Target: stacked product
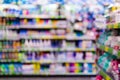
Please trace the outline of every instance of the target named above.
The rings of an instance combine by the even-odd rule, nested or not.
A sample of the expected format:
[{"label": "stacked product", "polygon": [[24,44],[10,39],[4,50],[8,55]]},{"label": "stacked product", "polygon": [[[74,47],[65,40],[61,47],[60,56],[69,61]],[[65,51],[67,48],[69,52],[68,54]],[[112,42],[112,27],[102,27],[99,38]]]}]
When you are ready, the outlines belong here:
[{"label": "stacked product", "polygon": [[64,75],[62,74],[67,75],[84,75],[86,74],[91,75],[89,74],[94,73],[97,71],[94,71],[95,67],[95,64],[89,63],[84,64],[82,63],[69,63],[61,64],[57,63],[57,64],[52,63],[48,65],[44,64],[33,63],[31,64],[13,63],[15,64],[11,63],[5,63],[7,64],[2,64],[0,65],[1,69],[1,73],[0,74],[3,75],[21,75],[19,74],[27,75],[25,74],[30,75],[32,74],[37,75],[37,74],[44,75]]},{"label": "stacked product", "polygon": [[[120,55],[119,57],[120,53],[120,45],[119,47],[120,41],[120,36],[119,31],[120,33],[119,17],[120,13],[119,12],[120,6],[118,4],[120,3],[115,3],[113,6],[109,7],[109,11],[108,9],[109,14],[107,15],[106,16],[106,21],[107,19],[106,23],[107,25],[105,31],[106,32],[103,32],[100,36],[98,40],[98,44],[97,46],[99,50],[98,53],[99,56],[97,57],[99,57],[97,62],[98,66],[101,70],[99,73],[101,75],[97,76],[97,78],[98,80],[102,80],[104,78],[106,80],[119,80],[120,78],[120,74],[119,67],[120,59],[119,61]],[[103,77],[100,77],[101,76]]]},{"label": "stacked product", "polygon": [[[37,8],[33,8],[36,6],[30,7],[26,7],[29,5],[22,5],[24,6],[20,6],[20,8],[16,8],[14,9],[18,9],[19,16],[17,15],[16,17],[16,11],[9,15],[11,11],[11,7],[5,7],[5,13],[9,13],[5,15],[1,15],[0,20],[0,27],[1,25],[0,36],[0,75],[52,75],[95,75],[97,71],[96,70],[96,66],[94,61],[95,53],[95,47],[94,40],[95,42],[94,32],[90,31],[93,29],[91,29],[92,25],[88,26],[90,24],[82,26],[78,25],[78,27],[85,27],[85,31],[80,30],[76,31],[73,29],[76,27],[70,27],[70,26],[66,18],[63,18],[63,15],[59,17],[55,18],[53,17],[57,15],[56,11],[58,10],[53,10],[53,12],[48,9],[48,12],[46,9],[41,11],[37,10],[39,12],[35,12]],[[87,19],[84,20],[88,22],[88,23],[91,22],[92,24],[91,20],[87,21]],[[3,10],[4,12],[4,6],[2,11],[1,9],[1,14]]]}]

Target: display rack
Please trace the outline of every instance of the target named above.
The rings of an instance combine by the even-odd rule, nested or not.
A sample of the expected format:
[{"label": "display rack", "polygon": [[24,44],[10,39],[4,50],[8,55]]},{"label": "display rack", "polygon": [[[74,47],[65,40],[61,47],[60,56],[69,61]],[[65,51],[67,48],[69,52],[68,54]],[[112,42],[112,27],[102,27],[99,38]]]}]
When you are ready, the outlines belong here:
[{"label": "display rack", "polygon": [[[119,27],[120,29],[119,19],[118,21],[119,15],[118,17],[119,13],[118,14],[119,10],[119,6],[114,5],[110,7],[108,12],[112,14],[113,15],[109,15],[105,18],[107,18],[106,24],[106,28],[104,28],[103,32],[98,39],[97,46],[98,51],[97,52],[98,57],[97,61],[97,65],[100,70],[98,76],[96,78],[99,80],[118,80],[120,79],[119,75],[119,71],[117,71],[119,67],[120,52],[119,45],[120,44],[116,44],[119,42],[118,38],[119,40]],[[114,43],[115,41],[112,39],[116,39],[116,42],[117,43]],[[99,62],[102,61],[104,62]],[[118,13],[117,11],[118,9]],[[113,17],[114,16],[116,17]]]},{"label": "display rack", "polygon": [[[102,50],[111,54],[114,55],[114,53],[115,49],[104,45],[97,44],[97,47]],[[120,51],[118,50],[116,54],[116,55],[119,59],[120,55]]]},{"label": "display rack", "polygon": [[[59,18],[35,16],[1,16],[0,19],[1,20],[0,24],[2,28],[3,31],[0,32],[3,34],[0,38],[0,77],[3,76],[52,76],[74,76],[78,75],[81,76],[95,76],[97,72],[96,69],[95,61],[93,60],[95,52],[95,47],[93,43],[94,40],[95,42],[95,38],[86,36],[82,36],[82,37],[74,35],[67,35],[66,31],[67,32],[69,32],[71,27],[69,27],[68,23],[66,18],[60,17]],[[61,23],[59,26],[55,24],[60,21],[65,21],[65,26],[66,27],[62,27]],[[63,34],[60,33],[63,33],[58,31],[57,35],[56,36],[55,30],[58,30],[56,29],[60,29],[64,30]],[[76,42],[77,43],[79,42],[80,46],[75,46]],[[70,46],[72,42],[71,41],[75,42],[72,45],[74,46]],[[52,34],[51,36],[50,30],[52,30]],[[40,34],[40,29],[43,33]],[[83,41],[85,41],[84,45],[83,43]],[[32,20],[34,21],[32,23],[31,19]],[[46,25],[41,25],[41,24],[45,24]],[[83,45],[85,46],[83,48],[82,45]],[[89,45],[90,43],[90,46],[86,46]],[[51,21],[54,20],[53,22]],[[23,30],[25,31],[20,31]]]},{"label": "display rack", "polygon": [[99,66],[97,66],[101,69],[98,74],[102,75],[103,76],[105,80],[114,80],[114,77],[113,79],[112,75],[109,74],[105,71]]},{"label": "display rack", "polygon": [[107,27],[109,29],[119,29],[120,27],[120,23],[116,23],[114,24],[108,24]]}]

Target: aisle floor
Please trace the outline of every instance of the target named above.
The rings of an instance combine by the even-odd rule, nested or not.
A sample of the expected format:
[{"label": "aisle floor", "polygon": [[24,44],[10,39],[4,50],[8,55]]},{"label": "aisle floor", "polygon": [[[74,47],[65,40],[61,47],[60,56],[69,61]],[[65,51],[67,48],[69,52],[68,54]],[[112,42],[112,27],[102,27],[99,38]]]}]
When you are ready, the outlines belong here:
[{"label": "aisle floor", "polygon": [[66,77],[68,78],[64,77],[66,78],[61,77],[63,78],[59,77],[58,78],[56,77],[54,78],[0,78],[0,80],[95,80],[95,78],[91,77]]}]

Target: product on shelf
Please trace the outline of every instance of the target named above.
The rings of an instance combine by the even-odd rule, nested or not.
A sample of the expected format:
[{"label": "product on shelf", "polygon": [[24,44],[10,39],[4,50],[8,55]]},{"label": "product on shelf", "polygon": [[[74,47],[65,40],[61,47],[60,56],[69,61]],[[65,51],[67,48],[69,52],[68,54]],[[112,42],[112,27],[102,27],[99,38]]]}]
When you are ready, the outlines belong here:
[{"label": "product on shelf", "polygon": [[[18,36],[17,33],[9,30],[0,30],[0,35],[1,35],[0,39],[4,39],[4,38],[8,39],[12,39],[16,38],[17,40]],[[8,35],[11,34],[13,35]]]},{"label": "product on shelf", "polygon": [[[37,62],[35,61],[39,62],[43,62],[41,63],[48,62],[52,63],[59,62],[57,63],[61,62],[59,63],[73,62],[80,62],[78,63],[83,62],[86,60],[87,63],[91,63],[91,61],[93,61],[92,63],[94,63],[93,56],[94,57],[93,53],[88,53],[93,55],[88,56],[87,51],[86,53],[78,52],[54,52],[56,53],[50,52],[32,52],[28,51],[30,52],[26,52],[24,58],[25,61],[32,62]],[[84,58],[85,56],[85,60]]]},{"label": "product on shelf", "polygon": [[97,14],[96,17],[95,22],[94,20],[95,26],[99,29],[105,29],[106,27],[106,17],[105,16],[101,14]]},{"label": "product on shelf", "polygon": [[0,15],[1,16],[19,16],[20,12],[20,8],[16,5],[12,4],[1,4]]},{"label": "product on shelf", "polygon": [[34,74],[34,65],[32,64],[26,64],[22,65],[22,74]]},{"label": "product on shelf", "polygon": [[107,18],[107,23],[110,25],[117,23],[119,23],[120,21],[119,19],[120,15],[119,13],[120,11],[118,10],[115,11],[110,13],[108,17]]},{"label": "product on shelf", "polygon": [[110,58],[108,53],[104,53],[103,55],[99,57],[98,63],[101,67],[102,66],[103,69],[107,72],[109,72],[110,65],[112,60],[112,58],[111,56]]},{"label": "product on shelf", "polygon": [[119,67],[120,63],[120,60],[118,59],[116,60],[112,60],[111,64],[112,68],[112,73],[115,79],[119,79],[120,75],[119,69],[120,65]]},{"label": "product on shelf", "polygon": [[[64,18],[66,10],[63,10],[64,5],[57,4],[39,5],[25,4],[17,6],[17,5],[12,7],[11,4],[6,7],[2,11],[0,8],[0,16],[1,14],[0,21],[0,75],[31,75],[93,75],[97,73],[96,66],[94,62],[95,45],[94,44],[93,40],[95,40],[95,36],[94,38],[95,32],[91,30],[94,26],[93,22],[94,18],[92,13],[88,13],[86,12],[81,14],[81,15],[76,11],[72,11],[72,10],[69,12],[74,14],[69,16],[73,17],[76,16],[77,18],[81,17],[81,22],[77,23],[72,27],[69,22],[66,18]],[[13,0],[10,1],[8,0],[8,3],[12,3],[11,2],[15,3],[20,4],[19,2]],[[2,13],[6,13],[3,16]],[[26,0],[25,3],[27,3]],[[84,31],[79,31],[82,30]]]},{"label": "product on shelf", "polygon": [[48,20],[34,19],[20,19],[20,27],[18,28],[39,28],[37,29],[42,28],[44,29],[45,28],[67,28],[67,23],[64,19],[63,21],[61,20]]},{"label": "product on shelf", "polygon": [[18,74],[22,74],[22,64],[18,63],[14,63],[16,64],[0,64],[0,67],[1,71],[0,75],[11,75]]},{"label": "product on shelf", "polygon": [[21,43],[19,41],[15,41],[7,40],[5,41],[4,41],[0,43],[1,47],[1,50],[14,50],[12,49],[17,50],[21,48]]},{"label": "product on shelf", "polygon": [[114,30],[110,31],[107,31],[101,34],[100,38],[98,40],[99,44],[101,44],[107,46],[116,50],[119,50],[119,41],[120,43],[119,38],[119,30]]},{"label": "product on shelf", "polygon": [[97,75],[96,80],[104,80],[104,79],[101,75]]},{"label": "product on shelf", "polygon": [[85,60],[90,61],[91,59],[91,62],[94,58],[94,54],[91,52],[86,52],[86,55]]},{"label": "product on shelf", "polygon": [[51,4],[44,6],[45,5],[41,5],[35,6],[37,5],[33,5],[25,4],[27,5],[23,4],[25,5],[20,5],[21,10],[21,14],[22,16],[20,17],[28,16],[29,18],[32,17],[30,18],[35,17],[37,18],[38,17],[50,18],[48,17],[57,17],[55,16],[60,17],[64,17],[64,13],[61,9],[60,12],[63,14],[58,15],[58,8],[57,10],[58,4]]},{"label": "product on shelf", "polygon": [[[76,63],[66,63],[65,65],[63,64],[55,64],[45,65],[43,64],[41,65],[37,63],[31,64],[26,64],[16,63],[14,64],[0,64],[0,68],[1,72],[0,75],[3,75],[8,74],[6,75],[10,74],[8,75],[19,74],[25,75],[40,74],[51,74],[49,75],[55,74],[53,75],[58,74],[65,74],[78,73],[79,75],[79,73],[83,74],[81,73],[85,74],[82,72],[89,73],[93,73],[94,75],[94,72],[90,70],[93,68],[88,69],[86,66],[86,69],[84,65],[83,67],[83,63],[78,63],[80,64]],[[92,66],[92,64],[87,64],[90,66]]]},{"label": "product on shelf", "polygon": [[22,54],[24,53],[14,52],[10,52],[8,53],[4,52],[0,52],[0,62],[8,62],[6,61],[11,62],[18,62],[22,60],[24,55]]},{"label": "product on shelf", "polygon": [[[119,42],[120,44],[119,35],[120,37],[119,30],[120,32],[119,28],[119,24],[120,20],[119,21],[120,13],[119,15],[120,10],[118,9],[120,9],[119,2],[118,4],[116,0],[111,7],[111,4],[106,12],[108,12],[106,16],[105,14],[106,20],[106,25],[103,24],[105,23],[101,23],[105,26],[106,26],[102,33],[101,33],[99,38],[98,39],[98,50],[100,49],[100,51],[98,51],[99,57],[97,63],[99,68],[101,69],[99,73],[101,75],[99,75],[95,78],[98,80],[102,80],[104,76],[104,79],[107,80],[119,80],[120,76],[119,75],[120,71],[119,70],[119,61],[120,63],[119,56],[119,48],[120,50]],[[100,20],[98,19],[97,19],[98,21]]]}]

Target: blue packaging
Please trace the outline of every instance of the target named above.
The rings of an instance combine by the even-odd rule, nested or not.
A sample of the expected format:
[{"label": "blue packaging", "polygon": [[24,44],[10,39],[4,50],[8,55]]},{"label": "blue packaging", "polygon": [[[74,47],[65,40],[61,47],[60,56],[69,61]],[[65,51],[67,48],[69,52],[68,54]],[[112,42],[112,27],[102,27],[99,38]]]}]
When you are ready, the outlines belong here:
[{"label": "blue packaging", "polygon": [[28,52],[27,55],[27,60],[31,61],[32,59],[33,54],[30,52]]},{"label": "blue packaging", "polygon": [[22,64],[20,63],[16,63],[18,64],[14,64],[15,68],[15,74],[21,74],[22,72]]},{"label": "blue packaging", "polygon": [[9,64],[4,64],[5,70],[5,74],[9,74],[9,66],[8,68]]},{"label": "blue packaging", "polygon": [[27,35],[27,30],[20,30],[20,34],[19,32],[20,36],[25,35]]},{"label": "blue packaging", "polygon": [[89,73],[93,72],[93,68],[92,63],[88,63],[88,71]]}]

